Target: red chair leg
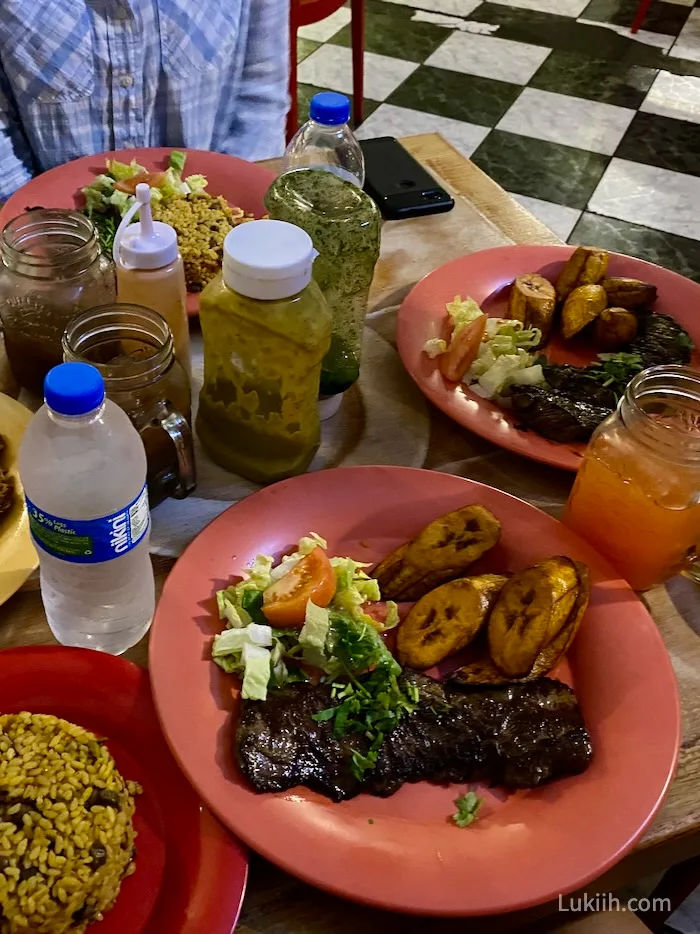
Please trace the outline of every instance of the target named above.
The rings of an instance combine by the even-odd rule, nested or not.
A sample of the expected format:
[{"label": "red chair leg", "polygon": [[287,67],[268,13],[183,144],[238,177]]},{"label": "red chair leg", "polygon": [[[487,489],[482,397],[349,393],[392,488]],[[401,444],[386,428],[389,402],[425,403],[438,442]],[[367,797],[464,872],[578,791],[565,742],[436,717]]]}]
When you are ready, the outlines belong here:
[{"label": "red chair leg", "polygon": [[[661,934],[665,928],[665,923],[673,912],[678,908],[700,883],[700,857],[695,857],[668,869],[649,899],[652,907],[645,911],[635,912],[653,934]],[[664,900],[666,908],[661,909],[656,907],[662,904],[660,900]]]},{"label": "red chair leg", "polygon": [[288,144],[298,127],[298,94],[297,71],[297,29],[298,25],[295,18],[294,9],[296,5],[293,0],[292,5],[292,10],[290,14],[290,70],[289,87],[290,103],[287,116],[286,133],[286,141]]},{"label": "red chair leg", "polygon": [[363,122],[364,72],[364,47],[365,13],[364,0],[351,0],[351,30],[352,52],[353,84],[353,121],[356,128]]},{"label": "red chair leg", "polygon": [[633,34],[637,33],[643,24],[651,4],[651,0],[642,0],[639,6],[632,25],[631,30]]}]

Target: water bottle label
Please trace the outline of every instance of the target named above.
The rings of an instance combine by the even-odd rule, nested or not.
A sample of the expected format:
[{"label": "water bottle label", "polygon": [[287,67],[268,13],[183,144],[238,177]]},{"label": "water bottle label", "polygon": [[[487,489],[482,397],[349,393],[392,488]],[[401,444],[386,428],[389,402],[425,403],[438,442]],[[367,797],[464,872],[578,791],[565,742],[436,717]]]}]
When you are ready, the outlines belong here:
[{"label": "water bottle label", "polygon": [[98,563],[122,556],[137,546],[148,530],[150,523],[147,489],[145,485],[140,494],[122,510],[105,517],[82,521],[61,518],[42,511],[26,496],[26,500],[31,532],[35,542],[41,549],[57,558],[74,563]]}]

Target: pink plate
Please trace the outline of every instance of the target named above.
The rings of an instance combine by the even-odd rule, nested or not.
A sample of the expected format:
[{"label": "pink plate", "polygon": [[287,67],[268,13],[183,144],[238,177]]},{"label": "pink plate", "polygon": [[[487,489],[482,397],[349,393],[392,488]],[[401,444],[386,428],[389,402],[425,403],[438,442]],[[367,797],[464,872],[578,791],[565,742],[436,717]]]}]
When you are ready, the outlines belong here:
[{"label": "pink plate", "polygon": [[[264,489],[226,511],[209,525],[188,548],[168,577],[156,614],[150,644],[150,663],[156,704],[167,739],[190,781],[221,820],[262,855],[308,882],[350,899],[394,910],[423,914],[463,916],[512,911],[556,898],[598,877],[632,848],[656,814],[674,772],[680,741],[679,703],[673,670],[659,632],[641,602],[597,553],[558,522],[524,502],[489,487],[450,475],[414,469],[376,466],[339,469],[309,474]],[[407,785],[387,800],[364,795],[339,805],[302,787],[283,794],[256,795],[238,772],[234,756],[236,684],[208,659],[212,635],[220,629],[213,593],[246,567],[258,552],[279,555],[311,529],[328,538],[330,553],[374,563],[436,517],[471,502],[491,508],[503,523],[502,544],[490,554],[487,570],[517,570],[544,556],[564,553],[589,564],[593,585],[592,603],[569,658],[571,675],[596,752],[588,772],[535,791],[506,794],[502,789],[480,790],[487,798],[481,819],[467,830],[452,824],[453,801],[465,786]]]},{"label": "pink plate", "polygon": [[177,766],[163,737],[153,704],[147,671],[125,660],[97,652],[54,646],[34,646],[0,651],[0,713],[22,711],[51,714],[81,725],[105,738],[122,775],[143,785],[144,793],[136,799],[137,871],[125,880],[116,902],[99,926],[101,934],[232,934],[243,899],[247,875],[247,854],[201,804]]},{"label": "pink plate", "polygon": [[[445,382],[435,363],[422,352],[427,339],[440,336],[446,315],[445,306],[455,295],[470,296],[490,315],[505,317],[510,286],[517,276],[530,272],[538,272],[553,281],[574,249],[568,245],[515,245],[484,250],[461,257],[428,274],[409,293],[399,310],[397,338],[398,349],[406,369],[428,399],[462,426],[502,447],[529,458],[569,470],[577,470],[586,445],[551,442],[535,433],[518,429],[509,413],[463,386]],[[673,317],[687,330],[696,345],[700,348],[700,285],[671,271],[642,260],[619,254],[610,253],[609,275],[638,278],[657,285],[659,292],[655,310]],[[584,342],[566,345],[555,337],[545,350],[551,361],[583,365],[594,359],[595,351]]]},{"label": "pink plate", "polygon": [[[177,147],[137,149],[119,152],[109,152],[81,158],[50,170],[34,178],[13,195],[0,210],[0,230],[10,220],[30,207],[82,209],[84,202],[81,190],[105,169],[105,160],[114,158],[128,162],[134,159],[151,172],[166,168],[170,154]],[[259,217],[264,214],[263,198],[274,177],[273,173],[263,166],[220,153],[198,150],[182,150],[187,153],[186,174],[204,174],[209,182],[207,190],[211,195],[222,195],[231,204]],[[193,316],[198,314],[199,298],[198,293],[188,293],[188,313]]]}]

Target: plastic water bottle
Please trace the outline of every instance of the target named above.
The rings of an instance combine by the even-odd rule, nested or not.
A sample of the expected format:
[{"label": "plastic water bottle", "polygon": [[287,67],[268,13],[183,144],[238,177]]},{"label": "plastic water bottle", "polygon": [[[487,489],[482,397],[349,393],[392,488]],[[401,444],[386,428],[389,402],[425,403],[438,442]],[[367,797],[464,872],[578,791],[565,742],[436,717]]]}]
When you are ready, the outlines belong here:
[{"label": "plastic water bottle", "polygon": [[319,92],[310,100],[309,119],[296,133],[288,145],[285,153],[282,172],[304,168],[318,168],[327,170],[363,188],[365,175],[364,158],[361,147],[349,126],[350,102],[346,96],[333,92]]},{"label": "plastic water bottle", "polygon": [[41,591],[48,622],[59,643],[120,654],[140,640],[151,624],[155,603],[153,572],[149,556],[150,518],[146,486],[146,457],[142,440],[124,412],[113,402],[105,399],[103,378],[97,369],[84,363],[64,363],[50,370],[45,381],[45,402],[29,424],[20,447],[19,470],[24,488],[32,535],[39,555]]}]

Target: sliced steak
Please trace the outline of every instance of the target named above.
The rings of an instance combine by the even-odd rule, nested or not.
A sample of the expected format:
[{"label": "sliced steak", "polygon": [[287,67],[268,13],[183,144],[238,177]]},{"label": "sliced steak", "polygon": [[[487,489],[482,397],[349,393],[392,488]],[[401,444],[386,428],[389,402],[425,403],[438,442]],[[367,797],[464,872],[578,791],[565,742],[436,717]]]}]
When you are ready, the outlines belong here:
[{"label": "sliced steak", "polygon": [[333,704],[328,685],[295,684],[269,694],[267,702],[245,702],[239,720],[236,741],[240,768],[258,792],[283,791],[303,784],[337,801],[350,798],[363,791],[384,797],[393,794],[405,781],[466,782],[485,780],[511,788],[531,788],[563,776],[581,773],[591,761],[592,748],[573,692],[568,686],[548,678],[498,687],[463,686],[455,682],[443,684],[409,671],[402,679],[418,688],[419,701],[414,712],[404,717],[380,748],[376,765],[361,784],[353,776],[351,766],[352,751],[366,751],[369,742],[362,736],[335,738],[332,722],[316,723],[311,716]]}]

